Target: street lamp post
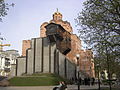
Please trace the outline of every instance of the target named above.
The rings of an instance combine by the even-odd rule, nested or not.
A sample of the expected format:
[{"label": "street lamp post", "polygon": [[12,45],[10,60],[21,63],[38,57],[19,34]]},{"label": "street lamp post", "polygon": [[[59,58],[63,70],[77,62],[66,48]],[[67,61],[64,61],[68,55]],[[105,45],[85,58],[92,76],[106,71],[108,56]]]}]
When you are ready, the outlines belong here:
[{"label": "street lamp post", "polygon": [[99,64],[95,65],[97,66],[98,72],[98,90],[100,90],[100,78],[99,74],[100,70],[99,72],[100,66]]},{"label": "street lamp post", "polygon": [[79,61],[80,55],[78,54],[76,54],[77,62],[77,68],[78,80],[78,90],[80,90],[80,86],[79,75],[79,67],[80,69],[79,65]]}]

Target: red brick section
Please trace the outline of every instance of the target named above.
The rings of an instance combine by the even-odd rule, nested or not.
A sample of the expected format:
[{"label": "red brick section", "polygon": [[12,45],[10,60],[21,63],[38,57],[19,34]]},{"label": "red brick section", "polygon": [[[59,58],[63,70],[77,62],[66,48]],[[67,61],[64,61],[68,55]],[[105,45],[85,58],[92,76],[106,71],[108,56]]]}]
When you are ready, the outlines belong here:
[{"label": "red brick section", "polygon": [[93,54],[91,50],[82,50],[81,46],[82,48],[81,41],[77,35],[73,34],[71,34],[71,51],[66,55],[67,57],[68,58],[75,63],[77,63],[76,60],[77,62],[76,55],[76,54],[80,54],[79,64],[80,66],[80,70],[88,74],[88,76],[93,77],[95,77],[94,67]]},{"label": "red brick section", "polygon": [[26,56],[26,51],[29,47],[30,49],[30,46],[31,40],[23,40],[22,47],[22,56]]},{"label": "red brick section", "polygon": [[95,77],[94,67],[93,54],[91,50],[81,50],[80,53],[80,64],[79,62],[80,66],[80,70],[87,73],[89,75],[87,76],[94,77]]},{"label": "red brick section", "polygon": [[74,62],[75,62],[76,58],[76,54],[78,54],[81,49],[81,40],[76,36],[78,35],[72,34],[71,35],[71,51],[66,55],[67,57],[68,58]]}]

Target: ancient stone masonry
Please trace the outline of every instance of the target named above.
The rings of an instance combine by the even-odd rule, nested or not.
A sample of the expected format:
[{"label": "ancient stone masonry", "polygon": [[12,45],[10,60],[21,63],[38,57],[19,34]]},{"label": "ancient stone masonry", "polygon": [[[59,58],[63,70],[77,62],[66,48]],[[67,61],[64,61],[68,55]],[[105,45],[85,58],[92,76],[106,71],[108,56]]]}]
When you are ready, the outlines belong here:
[{"label": "ancient stone masonry", "polygon": [[73,77],[73,79],[76,75],[75,70],[76,72],[76,65],[65,57],[56,47],[56,43],[54,42],[50,42],[48,37],[44,37],[46,38],[35,38],[31,39],[31,48],[27,49],[26,57],[19,57],[17,61],[17,65],[16,72],[17,70],[16,75],[18,76],[22,76],[20,75],[27,73],[25,74],[41,73],[55,73],[63,77],[70,79]]},{"label": "ancient stone masonry", "polygon": [[[86,75],[91,77],[95,77],[94,70],[94,64],[93,55],[91,50],[83,50],[82,48],[81,41],[77,35],[75,34],[73,34],[73,30],[69,22],[67,21],[63,21],[62,18],[63,17],[61,13],[57,11],[53,15],[53,19],[48,22],[44,22],[40,27],[40,38],[36,38],[36,39],[33,41],[37,43],[35,44],[34,45],[32,40],[24,40],[23,42],[23,46],[22,55],[25,56],[26,56],[27,60],[29,57],[29,62],[30,61],[32,62],[30,66],[32,66],[33,69],[34,67],[36,68],[32,70],[31,69],[29,70],[26,69],[27,72],[35,72],[40,70],[42,71],[47,70],[47,67],[43,68],[42,67],[44,62],[48,63],[52,63],[54,61],[43,61],[44,58],[48,59],[49,58],[53,58],[50,56],[51,57],[47,56],[43,57],[44,54],[48,54],[48,52],[45,52],[42,47],[44,43],[46,45],[46,42],[43,43],[43,39],[40,39],[43,38],[47,38],[49,43],[55,43],[57,51],[58,49],[60,53],[65,55],[64,57],[68,59],[69,59],[70,62],[74,62],[76,65],[76,54],[80,54],[79,62],[80,66],[80,70],[86,74]],[[51,50],[53,52],[51,49],[54,48],[50,46],[52,48],[48,48],[46,47],[45,50],[47,51]],[[35,46],[39,48],[40,49],[35,49]],[[30,56],[31,54],[34,55],[34,54],[37,56]],[[37,67],[35,67],[34,64],[36,63]],[[38,64],[35,62],[39,62],[41,64]],[[34,60],[30,59],[30,58],[34,58]],[[52,68],[52,66],[50,67],[49,65],[49,68]],[[52,71],[53,71],[53,69],[49,69]],[[26,66],[29,67],[29,64]],[[40,51],[41,50],[42,50],[44,51]],[[41,67],[38,66],[40,65]],[[33,49],[34,47],[34,51]],[[57,62],[56,60],[55,62]],[[42,41],[39,41],[40,40]],[[37,44],[38,43],[40,44]],[[31,49],[28,49],[29,48]],[[36,61],[37,60],[39,61]]]},{"label": "ancient stone masonry", "polygon": [[[87,76],[94,77],[95,77],[94,70],[93,54],[88,54],[88,53],[93,51],[89,50],[83,50],[82,48],[81,41],[77,35],[72,33],[74,32],[73,31],[71,26],[69,22],[67,21],[63,21],[62,19],[62,15],[61,13],[57,11],[57,13],[56,11],[53,15],[53,19],[51,20],[49,21],[51,22],[46,22],[41,25],[40,32],[40,37],[46,37],[47,31],[45,27],[51,23],[54,23],[62,26],[64,29],[65,30],[68,32],[69,32],[70,36],[69,34],[70,40],[70,44],[66,44],[69,45],[70,45],[71,49],[69,50],[72,50],[68,53],[66,55],[67,58],[75,63],[76,63],[76,54],[80,54],[80,56],[81,56],[79,60],[80,60],[81,63],[83,59],[84,62],[84,59],[85,58],[86,58],[86,62],[83,63],[86,63],[84,64],[80,63],[80,70],[86,73],[87,74],[89,75]],[[84,65],[85,68],[82,68],[83,66]]]},{"label": "ancient stone masonry", "polygon": [[46,34],[49,39],[50,42],[55,42],[58,50],[63,54],[65,55],[71,51],[71,38],[70,33],[65,30],[61,25],[53,23],[51,23],[47,25],[46,28]]}]

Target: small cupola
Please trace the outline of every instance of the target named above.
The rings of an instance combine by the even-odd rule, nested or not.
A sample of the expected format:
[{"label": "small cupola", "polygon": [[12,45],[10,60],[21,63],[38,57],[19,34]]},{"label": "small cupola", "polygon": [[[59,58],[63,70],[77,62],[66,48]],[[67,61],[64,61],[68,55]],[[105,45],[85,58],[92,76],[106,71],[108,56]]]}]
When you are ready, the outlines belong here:
[{"label": "small cupola", "polygon": [[58,7],[57,10],[53,15],[53,20],[56,21],[62,20],[62,15],[59,11],[58,13]]}]

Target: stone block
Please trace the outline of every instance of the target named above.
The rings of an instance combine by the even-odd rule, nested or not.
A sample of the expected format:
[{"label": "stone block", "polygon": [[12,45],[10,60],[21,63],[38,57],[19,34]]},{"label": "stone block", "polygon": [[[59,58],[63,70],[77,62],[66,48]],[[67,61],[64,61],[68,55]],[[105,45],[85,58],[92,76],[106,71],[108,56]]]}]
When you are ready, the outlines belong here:
[{"label": "stone block", "polygon": [[41,72],[41,68],[42,54],[42,38],[36,38],[36,44],[35,57],[35,72]]},{"label": "stone block", "polygon": [[27,63],[27,74],[33,74],[33,58],[32,53],[32,49],[29,49],[28,51],[28,55],[27,60],[28,58]]},{"label": "stone block", "polygon": [[52,73],[56,72],[54,70],[54,62],[55,58],[54,54],[55,56],[56,45],[57,44],[54,43],[50,44],[51,48],[51,58],[50,69],[51,69],[50,72]]},{"label": "stone block", "polygon": [[17,60],[17,76],[20,76],[25,73],[26,69],[26,57],[18,57]]},{"label": "stone block", "polygon": [[61,53],[59,51],[59,75],[63,77],[65,77],[65,56]]},{"label": "stone block", "polygon": [[43,73],[49,73],[49,54],[50,56],[49,51],[49,43],[47,38],[43,38],[43,44],[44,42],[43,51]]},{"label": "stone block", "polygon": [[66,58],[66,72],[67,76],[65,76],[69,79],[75,78],[75,73],[76,75],[75,69],[76,71],[76,65]]}]

